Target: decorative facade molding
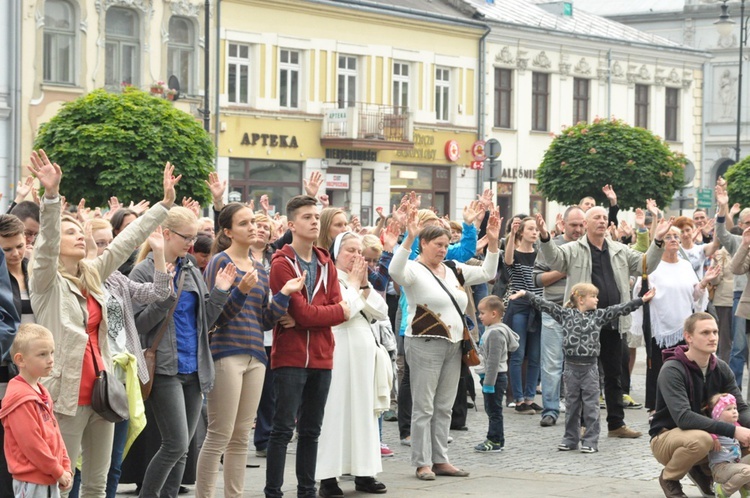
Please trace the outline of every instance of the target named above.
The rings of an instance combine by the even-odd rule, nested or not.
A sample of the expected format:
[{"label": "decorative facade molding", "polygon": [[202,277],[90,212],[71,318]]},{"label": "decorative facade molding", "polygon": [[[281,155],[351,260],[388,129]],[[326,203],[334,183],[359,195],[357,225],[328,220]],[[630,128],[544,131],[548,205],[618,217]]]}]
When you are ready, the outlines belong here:
[{"label": "decorative facade molding", "polygon": [[624,78],[625,76],[624,70],[623,70],[622,66],[619,61],[615,61],[613,65],[612,66],[612,73],[613,77],[618,78]]},{"label": "decorative facade molding", "polygon": [[559,71],[561,75],[566,76],[570,75],[571,65],[570,63],[564,62],[560,62],[559,65]]},{"label": "decorative facade molding", "polygon": [[654,82],[656,86],[664,86],[666,79],[667,78],[663,76],[664,69],[660,68],[656,68],[656,73],[654,77]]},{"label": "decorative facade molding", "polygon": [[529,58],[524,56],[529,52],[519,50],[517,54],[517,58],[516,63],[518,69],[521,74],[528,68]]},{"label": "decorative facade molding", "polygon": [[203,8],[203,4],[195,4],[190,2],[190,0],[171,0],[170,5],[171,10],[173,15],[194,18],[198,18]]},{"label": "decorative facade molding", "polygon": [[586,75],[592,74],[591,73],[591,68],[590,64],[586,61],[586,59],[582,57],[579,61],[574,68],[574,71],[579,74]]},{"label": "decorative facade molding", "polygon": [[508,46],[504,46],[499,53],[495,56],[495,61],[500,63],[505,64],[511,65],[515,63],[515,59],[514,59]]},{"label": "decorative facade molding", "polygon": [[96,11],[100,14],[104,12],[111,7],[114,6],[139,9],[144,13],[153,14],[153,9],[152,0],[96,0],[95,5]]},{"label": "decorative facade molding", "polygon": [[532,64],[535,66],[545,69],[549,69],[551,66],[551,61],[546,54],[545,51],[542,51],[533,59]]}]

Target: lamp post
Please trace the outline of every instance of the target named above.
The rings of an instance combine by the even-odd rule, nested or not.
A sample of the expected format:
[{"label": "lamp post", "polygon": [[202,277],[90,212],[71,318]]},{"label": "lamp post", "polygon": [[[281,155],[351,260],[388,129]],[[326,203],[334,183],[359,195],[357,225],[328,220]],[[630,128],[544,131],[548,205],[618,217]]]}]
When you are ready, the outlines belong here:
[{"label": "lamp post", "polygon": [[[745,17],[745,0],[741,0],[740,11],[740,28],[739,55],[738,76],[737,81],[738,85],[737,98],[736,142],[735,147],[735,162],[739,163],[740,157],[741,110],[742,94],[743,58],[743,48],[747,41],[747,20]],[[713,22],[721,36],[731,36],[734,30],[736,23],[729,17],[728,10],[727,0],[723,0],[721,7],[721,14],[718,21]]]}]

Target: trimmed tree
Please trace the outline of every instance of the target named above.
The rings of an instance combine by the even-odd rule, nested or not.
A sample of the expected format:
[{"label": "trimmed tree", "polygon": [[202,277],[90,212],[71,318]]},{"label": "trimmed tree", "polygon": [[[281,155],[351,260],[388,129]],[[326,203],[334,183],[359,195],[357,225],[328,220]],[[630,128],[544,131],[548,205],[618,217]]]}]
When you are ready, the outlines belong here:
[{"label": "trimmed tree", "polygon": [[652,198],[661,208],[670,204],[674,193],[683,185],[686,159],[683,154],[671,150],[665,142],[648,130],[631,126],[620,120],[596,119],[591,123],[582,122],[564,129],[561,134],[556,135],[546,152],[537,173],[539,188],[547,198],[568,205],[577,204],[585,196],[594,197],[599,204],[607,200],[601,189],[604,185],[611,184],[617,193],[618,205],[623,209],[645,206],[645,199]]},{"label": "trimmed tree", "polygon": [[739,203],[744,207],[750,205],[750,156],[747,156],[739,162],[729,167],[726,173],[725,178],[727,182],[727,192],[732,203]]},{"label": "trimmed tree", "polygon": [[65,104],[55,117],[42,126],[33,147],[44,149],[52,161],[61,165],[64,174],[60,190],[73,203],[84,197],[89,206],[106,206],[110,196],[115,195],[123,203],[145,199],[154,202],[162,197],[162,177],[164,165],[169,160],[175,167],[175,174],[183,176],[178,187],[178,197],[189,196],[204,205],[210,198],[210,193],[204,181],[213,169],[214,147],[208,134],[194,117],[176,108],[168,101],[128,86],[121,94],[109,93],[101,89]]}]

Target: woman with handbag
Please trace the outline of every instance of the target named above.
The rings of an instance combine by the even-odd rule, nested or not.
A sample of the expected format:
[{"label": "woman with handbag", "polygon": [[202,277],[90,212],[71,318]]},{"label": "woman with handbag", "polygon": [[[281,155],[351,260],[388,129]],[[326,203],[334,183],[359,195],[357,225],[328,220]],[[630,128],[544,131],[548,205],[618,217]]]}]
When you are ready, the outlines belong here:
[{"label": "woman with handbag", "polygon": [[82,455],[82,496],[99,498],[105,495],[106,478],[111,456],[114,426],[92,408],[92,399],[97,367],[110,373],[113,369],[108,338],[108,317],[102,284],[127,258],[134,247],[143,242],[166,216],[175,198],[174,186],[180,179],[172,176],[174,169],[168,162],[164,170],[164,200],[153,207],[141,218],[129,225],[102,255],[92,260],[85,260],[86,252],[83,229],[75,219],[66,215],[62,217],[59,190],[62,172],[59,166],[51,163],[42,150],[32,153],[30,169],[45,190],[41,205],[41,227],[36,246],[29,285],[37,322],[53,332],[57,354],[52,374],[43,381],[54,401],[56,415],[71,461],[76,461]]},{"label": "woman with handbag", "polygon": [[[160,447],[150,462],[143,477],[140,497],[177,496],[185,467],[189,444],[196,430],[200,415],[203,395],[214,387],[214,367],[209,348],[208,332],[220,315],[229,296],[229,290],[236,277],[236,268],[231,263],[217,273],[215,287],[209,291],[198,268],[187,254],[197,236],[198,226],[196,215],[188,208],[174,207],[162,225],[165,260],[175,265],[174,286],[177,292],[164,301],[146,305],[134,304],[134,313],[143,346],[156,353],[149,401],[162,439]],[[136,282],[152,282],[154,274],[154,257],[148,244],[144,244],[139,255],[139,261],[129,277]]]},{"label": "woman with handbag", "polygon": [[[321,482],[319,494],[323,498],[344,496],[337,482],[337,477],[346,474],[355,475],[355,490],[370,493],[386,493],[386,486],[374,478],[382,469],[378,420],[380,413],[389,407],[390,388],[387,388],[383,406],[376,410],[376,357],[379,353],[379,344],[373,334],[370,324],[373,319],[382,320],[387,318],[387,305],[383,297],[375,291],[369,283],[367,263],[362,255],[362,239],[352,232],[347,231],[336,236],[330,253],[335,263],[342,297],[348,302],[351,312],[349,320],[332,328],[336,345],[334,351],[331,383],[319,440],[316,476]],[[390,362],[387,352],[383,352],[389,368]]]},{"label": "woman with handbag", "polygon": [[[410,369],[413,404],[411,426],[412,463],[416,468],[416,477],[422,480],[434,480],[436,475],[455,476],[469,476],[468,472],[458,469],[448,461],[447,446],[452,406],[456,396],[461,367],[462,343],[465,324],[463,315],[468,299],[456,275],[461,272],[466,284],[470,285],[489,280],[495,276],[499,256],[498,243],[500,221],[497,211],[492,212],[487,229],[489,239],[487,256],[481,268],[457,263],[455,272],[443,263],[450,240],[450,231],[438,226],[429,226],[419,230],[416,208],[409,211],[407,236],[394,255],[389,270],[393,280],[403,286],[408,302],[407,320],[408,324],[405,335],[405,353]],[[419,246],[420,254],[416,261],[409,261],[410,249],[417,235],[420,239]]]},{"label": "woman with handbag", "polygon": [[267,358],[263,344],[264,330],[271,329],[276,322],[286,314],[290,295],[303,287],[305,279],[301,277],[288,281],[277,295],[271,297],[268,274],[262,263],[250,258],[250,251],[257,238],[255,213],[243,204],[234,202],[226,205],[218,217],[219,229],[214,244],[214,254],[205,271],[205,280],[209,290],[216,285],[219,272],[229,265],[237,267],[237,275],[229,297],[211,335],[210,345],[215,367],[215,386],[207,396],[208,428],[197,463],[196,498],[214,497],[220,462],[223,454],[224,498],[242,498],[249,439],[263,387]]}]

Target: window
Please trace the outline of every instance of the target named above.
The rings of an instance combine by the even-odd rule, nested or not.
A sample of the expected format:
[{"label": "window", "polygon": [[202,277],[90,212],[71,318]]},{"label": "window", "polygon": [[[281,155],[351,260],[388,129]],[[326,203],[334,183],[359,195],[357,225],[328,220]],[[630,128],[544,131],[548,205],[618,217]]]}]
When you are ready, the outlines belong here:
[{"label": "window", "polygon": [[169,23],[168,64],[168,74],[171,78],[174,74],[179,80],[181,91],[187,93],[194,93],[195,57],[195,45],[194,24],[187,19],[179,17],[171,17]]},{"label": "window", "polygon": [[504,128],[512,128],[512,80],[513,72],[509,69],[495,68],[495,127]]},{"label": "window", "polygon": [[300,54],[298,51],[283,49],[280,52],[280,70],[279,83],[280,107],[285,108],[293,108],[295,109],[299,107],[299,92]]},{"label": "window", "polygon": [[398,114],[408,112],[409,101],[410,67],[407,63],[394,62],[393,67],[393,83],[392,102],[394,109],[394,113]]},{"label": "window", "polygon": [[105,32],[106,37],[105,50],[105,85],[112,86],[118,86],[125,84],[136,86],[140,85],[140,40],[139,20],[135,11],[130,9],[112,7],[107,10]]},{"label": "window", "polygon": [[635,126],[644,128],[648,128],[649,100],[649,86],[645,85],[635,84]]},{"label": "window", "polygon": [[71,84],[75,83],[74,73],[75,41],[75,18],[73,8],[67,1],[59,0],[46,0],[44,10],[44,32],[43,79],[47,82]]},{"label": "window", "polygon": [[590,80],[581,78],[574,78],[574,90],[573,101],[574,105],[573,114],[573,123],[584,122],[588,121],[589,119]]},{"label": "window", "polygon": [[534,72],[532,76],[532,130],[541,131],[548,131],[548,116],[549,94],[549,75],[545,73],[538,73]]},{"label": "window", "polygon": [[450,115],[450,70],[446,68],[436,68],[435,85],[435,101],[436,119],[439,121],[449,121]]},{"label": "window", "polygon": [[680,91],[676,88],[666,88],[665,124],[665,139],[669,141],[678,141],[678,131],[679,103]]},{"label": "window", "polygon": [[255,199],[257,205],[262,194],[268,195],[269,202],[274,212],[284,212],[286,204],[291,198],[301,193],[302,177],[302,162],[266,160],[256,160],[236,158],[229,158],[229,192],[239,192],[241,202],[248,202]]},{"label": "window", "polygon": [[357,58],[353,56],[339,55],[338,60],[338,108],[353,107],[357,100]]},{"label": "window", "polygon": [[250,46],[234,43],[229,43],[228,53],[227,87],[228,99],[229,103],[244,104],[249,104],[250,86],[249,82],[250,66]]}]

